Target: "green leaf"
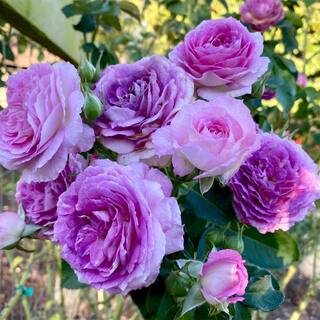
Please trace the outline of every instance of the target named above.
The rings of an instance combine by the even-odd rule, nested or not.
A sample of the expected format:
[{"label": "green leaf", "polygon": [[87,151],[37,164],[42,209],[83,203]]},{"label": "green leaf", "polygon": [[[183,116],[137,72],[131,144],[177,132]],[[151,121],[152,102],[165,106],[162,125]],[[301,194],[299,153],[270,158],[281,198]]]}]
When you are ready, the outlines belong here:
[{"label": "green leaf", "polygon": [[101,18],[102,23],[106,26],[110,26],[114,28],[119,31],[121,31],[121,27],[119,17],[115,15],[107,14],[103,14],[103,16]]},{"label": "green leaf", "polygon": [[244,248],[243,257],[249,263],[268,269],[281,269],[299,260],[300,255],[297,243],[289,234],[283,231],[278,231],[274,233],[260,234],[255,228],[246,228],[243,233]]},{"label": "green leaf", "polygon": [[64,260],[62,260],[61,263],[61,286],[62,288],[71,289],[79,289],[83,288],[88,287],[87,285],[79,282],[77,277],[75,273],[68,263]]},{"label": "green leaf", "polygon": [[200,218],[204,218],[216,224],[221,225],[227,224],[230,220],[226,213],[217,206],[212,202],[208,200],[208,199],[197,192],[193,190],[191,190],[186,197],[186,201],[190,203],[193,210],[193,214],[197,217]]},{"label": "green leaf", "polygon": [[286,53],[291,52],[298,47],[298,43],[296,39],[296,30],[292,23],[287,20],[284,21],[286,22],[280,23],[279,27],[280,26],[283,38],[283,40],[285,45],[285,49]]},{"label": "green leaf", "polygon": [[214,177],[207,177],[199,179],[200,190],[202,195],[207,192],[209,191],[212,186],[214,181]]},{"label": "green leaf", "polygon": [[74,29],[79,31],[83,33],[86,33],[94,31],[96,27],[96,23],[93,15],[89,14],[84,14],[81,18],[81,19],[77,25],[74,25]]},{"label": "green leaf", "polygon": [[42,228],[41,226],[30,224],[26,224],[23,232],[21,236],[21,237],[25,237],[30,236],[38,231]]},{"label": "green leaf", "polygon": [[247,307],[243,305],[244,304],[238,302],[237,304],[231,305],[231,312],[233,316],[233,320],[251,320],[251,314]]},{"label": "green leaf", "polygon": [[202,305],[206,302],[200,290],[200,286],[198,283],[194,285],[190,290],[184,301],[182,310],[181,317],[183,316],[190,311]]},{"label": "green leaf", "polygon": [[305,4],[308,6],[310,6],[315,3],[316,3],[320,0],[305,0]]},{"label": "green leaf", "polygon": [[265,270],[259,268],[249,267],[248,269],[250,276],[250,280],[246,291],[244,304],[252,308],[261,310],[267,312],[276,309],[279,305],[283,303],[284,299],[284,294],[280,291],[280,287],[276,279],[272,274]]},{"label": "green leaf", "polygon": [[139,8],[134,4],[128,1],[120,1],[119,5],[120,5],[121,10],[125,12],[139,21],[140,21],[140,15]]}]

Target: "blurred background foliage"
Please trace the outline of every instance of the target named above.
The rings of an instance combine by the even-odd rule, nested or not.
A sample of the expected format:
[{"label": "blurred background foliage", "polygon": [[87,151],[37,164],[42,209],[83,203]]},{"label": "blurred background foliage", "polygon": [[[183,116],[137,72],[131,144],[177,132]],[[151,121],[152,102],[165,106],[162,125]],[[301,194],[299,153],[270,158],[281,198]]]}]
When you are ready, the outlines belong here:
[{"label": "blurred background foliage", "polygon": [[[233,16],[239,19],[239,10],[242,0],[89,0],[63,0],[59,1],[41,0],[0,0],[0,106],[5,107],[5,82],[9,75],[36,62],[53,62],[64,58],[77,65],[81,54],[102,69],[111,64],[132,62],[153,54],[165,55],[182,40],[186,33],[205,19]],[[269,73],[254,86],[252,95],[243,98],[262,129],[279,132],[290,132],[290,136],[310,153],[315,161],[320,162],[320,2],[312,0],[284,0],[285,18],[276,26],[264,33],[265,46],[264,53],[271,61]],[[51,243],[34,243],[37,252],[32,257],[19,252],[0,253],[0,310],[18,294],[16,290],[27,271],[24,285],[34,286],[35,296],[19,298],[9,319],[140,319],[140,314],[130,300],[111,296],[88,288],[76,291],[65,289],[69,286],[59,276],[62,266],[56,250]],[[270,314],[268,319],[319,319],[320,312],[318,258],[320,219],[317,211],[290,231],[298,240],[304,259],[300,266],[293,266],[281,273],[282,287],[288,287],[286,303],[280,310]],[[15,209],[14,194],[18,175],[1,169],[0,210]],[[276,92],[276,97],[270,100],[260,99],[265,87]],[[308,80],[307,86],[297,85],[298,73],[304,73]],[[37,16],[32,15],[34,6],[38,7]],[[263,319],[268,315],[259,314],[257,319]],[[15,9],[20,3],[25,10]]]}]

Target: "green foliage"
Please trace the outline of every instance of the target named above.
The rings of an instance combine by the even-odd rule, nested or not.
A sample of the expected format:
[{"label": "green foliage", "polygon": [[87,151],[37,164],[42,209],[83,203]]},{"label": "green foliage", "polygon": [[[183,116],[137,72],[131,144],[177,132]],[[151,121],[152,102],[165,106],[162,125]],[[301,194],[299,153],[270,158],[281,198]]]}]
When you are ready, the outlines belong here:
[{"label": "green foliage", "polygon": [[71,289],[79,289],[87,287],[87,285],[79,282],[77,277],[74,271],[73,270],[65,260],[62,260],[61,263],[61,286],[62,288]]}]

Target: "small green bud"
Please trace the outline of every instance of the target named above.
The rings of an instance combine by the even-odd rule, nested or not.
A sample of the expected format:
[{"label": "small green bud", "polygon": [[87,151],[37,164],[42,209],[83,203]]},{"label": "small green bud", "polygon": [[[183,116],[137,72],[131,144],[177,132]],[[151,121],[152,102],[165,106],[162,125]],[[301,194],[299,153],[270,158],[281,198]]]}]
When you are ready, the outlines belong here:
[{"label": "small green bud", "polygon": [[81,63],[78,70],[79,72],[80,77],[82,81],[82,82],[87,83],[93,82],[96,74],[96,68],[92,65],[93,64],[86,59],[82,59]]},{"label": "small green bud", "polygon": [[241,235],[240,234],[236,234],[238,235],[227,237],[226,236],[225,243],[225,247],[238,251],[240,253],[242,253],[244,249],[244,243]]},{"label": "small green bud", "polygon": [[88,92],[85,97],[84,110],[85,117],[90,121],[94,121],[95,120],[102,114],[103,110],[103,106],[101,102],[97,96],[92,93]]},{"label": "small green bud", "polygon": [[219,227],[214,226],[210,231],[209,231],[206,237],[206,243],[216,247],[223,247],[224,241],[224,229]]},{"label": "small green bud", "polygon": [[172,272],[167,278],[165,282],[166,288],[167,290],[172,296],[177,297],[181,297],[186,296],[193,283],[193,282],[189,275],[181,271],[177,271],[179,272]]}]

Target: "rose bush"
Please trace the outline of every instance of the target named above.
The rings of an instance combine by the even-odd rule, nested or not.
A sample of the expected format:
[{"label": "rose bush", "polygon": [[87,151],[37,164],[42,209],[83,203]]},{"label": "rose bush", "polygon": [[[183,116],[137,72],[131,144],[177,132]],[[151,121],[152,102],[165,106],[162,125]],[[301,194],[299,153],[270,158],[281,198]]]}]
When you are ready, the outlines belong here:
[{"label": "rose bush", "polygon": [[[0,215],[0,247],[6,250],[13,248],[24,250],[29,238],[46,238],[57,246],[61,259],[61,288],[77,289],[87,285],[110,294],[130,295],[145,319],[170,320],[190,319],[250,319],[251,310],[272,311],[285,300],[278,281],[270,270],[285,269],[299,260],[299,248],[294,239],[295,227],[290,233],[285,232],[311,212],[320,196],[318,168],[310,156],[291,140],[295,124],[299,124],[299,135],[293,137],[302,144],[306,141],[300,135],[306,124],[304,120],[317,112],[319,93],[316,89],[305,86],[313,81],[311,76],[304,82],[294,62],[303,57],[304,64],[309,60],[292,39],[303,25],[290,10],[297,2],[257,1],[255,7],[249,0],[244,3],[240,13],[248,28],[234,18],[240,16],[227,8],[226,18],[206,20],[190,31],[190,24],[198,24],[193,11],[200,6],[202,10],[201,20],[209,19],[208,14],[216,10],[206,3],[182,1],[177,5],[164,1],[160,8],[170,8],[171,27],[158,24],[152,32],[144,30],[142,38],[152,47],[156,41],[165,38],[177,47],[168,49],[169,59],[159,55],[146,57],[148,50],[135,51],[133,63],[121,64],[105,44],[96,47],[94,39],[102,29],[109,32],[111,22],[119,27],[122,22],[116,13],[122,10],[138,18],[136,8],[125,2],[76,2],[63,8],[66,15],[83,15],[76,28],[85,34],[83,47],[91,61],[83,60],[77,72],[67,63],[36,65],[11,77],[8,82],[8,107],[0,113],[0,163],[23,172],[17,187],[18,214],[4,213]],[[132,51],[132,43],[141,41],[138,33],[135,40],[113,38],[111,33],[110,49],[118,45]],[[311,135],[318,129],[316,120],[309,129]],[[249,32],[273,28],[271,33]],[[124,61],[131,55],[122,54],[119,60]],[[182,39],[183,29],[188,34]],[[316,234],[316,223],[312,228]]]}]

